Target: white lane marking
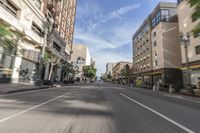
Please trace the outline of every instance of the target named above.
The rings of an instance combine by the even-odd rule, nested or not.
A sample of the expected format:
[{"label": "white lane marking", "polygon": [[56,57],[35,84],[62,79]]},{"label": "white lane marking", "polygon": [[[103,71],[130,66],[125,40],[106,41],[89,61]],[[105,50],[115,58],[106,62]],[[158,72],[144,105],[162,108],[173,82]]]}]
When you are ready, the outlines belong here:
[{"label": "white lane marking", "polygon": [[192,102],[200,104],[200,101],[193,100],[184,98],[185,97],[179,96],[167,95],[163,95],[165,96],[174,98],[183,100]]},{"label": "white lane marking", "polygon": [[64,97],[66,95],[70,93],[68,92],[64,94],[56,97],[52,99],[42,103],[38,105],[34,106],[30,108],[17,113],[8,117],[1,119],[0,120],[0,124],[6,121],[18,116],[23,114],[27,112],[37,108],[48,103],[60,98]]},{"label": "white lane marking", "polygon": [[141,106],[150,111],[161,117],[166,120],[180,128],[188,133],[195,133],[195,132],[188,128],[180,124],[166,116],[156,111],[149,107],[148,107],[145,105],[127,96],[121,93],[119,94],[126,98]]}]

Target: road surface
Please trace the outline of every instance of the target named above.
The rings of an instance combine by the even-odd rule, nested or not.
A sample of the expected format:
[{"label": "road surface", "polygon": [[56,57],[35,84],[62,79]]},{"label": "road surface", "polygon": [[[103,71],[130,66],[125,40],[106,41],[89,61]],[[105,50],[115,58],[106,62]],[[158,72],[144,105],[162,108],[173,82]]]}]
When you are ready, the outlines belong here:
[{"label": "road surface", "polygon": [[94,83],[92,84],[71,86],[26,92],[4,95],[0,96],[0,133],[200,133],[200,100],[182,96],[150,91],[150,90],[131,88],[103,83]]}]

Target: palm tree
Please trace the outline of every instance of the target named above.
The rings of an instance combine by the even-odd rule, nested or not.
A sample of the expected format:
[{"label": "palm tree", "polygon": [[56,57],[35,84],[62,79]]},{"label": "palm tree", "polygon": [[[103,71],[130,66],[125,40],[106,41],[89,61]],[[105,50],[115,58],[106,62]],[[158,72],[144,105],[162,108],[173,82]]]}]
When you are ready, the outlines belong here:
[{"label": "palm tree", "polygon": [[[192,8],[193,7],[194,7],[194,11],[192,15],[192,18],[194,21],[200,18],[200,0],[189,0],[189,2]],[[192,31],[194,34],[195,35],[199,35],[200,33],[200,22],[197,26],[196,25]]]}]

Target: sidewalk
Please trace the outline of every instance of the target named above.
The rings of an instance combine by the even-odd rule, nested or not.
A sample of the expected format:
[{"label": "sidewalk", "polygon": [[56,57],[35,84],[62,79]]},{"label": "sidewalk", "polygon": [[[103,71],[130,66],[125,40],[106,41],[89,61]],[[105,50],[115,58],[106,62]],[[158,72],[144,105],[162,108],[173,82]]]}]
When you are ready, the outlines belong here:
[{"label": "sidewalk", "polygon": [[43,86],[45,85],[41,86],[36,86],[32,84],[22,84],[20,83],[16,84],[12,83],[14,84],[9,83],[11,84],[4,83],[6,84],[0,84],[0,95],[3,94],[7,94],[17,92],[28,91],[40,89],[45,89],[50,87],[48,86]]}]

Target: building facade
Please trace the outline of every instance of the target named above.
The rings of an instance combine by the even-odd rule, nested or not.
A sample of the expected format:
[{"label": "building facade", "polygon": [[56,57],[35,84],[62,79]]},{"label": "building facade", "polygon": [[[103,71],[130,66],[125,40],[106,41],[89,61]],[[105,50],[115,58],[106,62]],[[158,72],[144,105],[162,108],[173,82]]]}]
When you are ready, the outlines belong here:
[{"label": "building facade", "polygon": [[[186,50],[186,46],[185,48],[184,44],[180,44],[181,46],[181,59],[183,74],[184,74],[183,78],[184,84],[189,84],[189,82],[193,85],[198,86],[196,87],[200,88],[200,34],[198,34],[194,35],[192,32],[193,28],[200,23],[200,19],[192,19],[192,15],[194,11],[194,7],[190,7],[192,6],[188,3],[188,0],[179,0],[178,3],[178,9],[179,29],[180,33],[181,33],[185,35],[189,33],[190,35],[190,40]],[[187,73],[187,65],[186,58],[187,56],[186,51],[188,54],[188,59],[190,72],[190,78],[188,78]]]},{"label": "building facade", "polygon": [[[17,50],[14,55],[13,51],[3,47],[4,45],[0,45],[0,63],[1,69],[8,69],[10,73],[0,77],[2,82],[23,82],[34,83],[38,78],[38,74],[39,66],[41,58],[41,53],[44,46],[46,51],[50,51],[52,53],[57,57],[63,60],[69,60],[72,45],[74,26],[75,15],[76,5],[76,0],[55,1],[47,0],[0,0],[0,24],[5,26],[9,28],[13,32],[17,34],[16,38]],[[60,80],[61,70],[62,64],[57,64],[54,69],[54,75],[56,75],[58,81]],[[49,70],[49,64],[45,65],[46,70],[43,71],[44,78],[48,76]],[[51,2],[56,3],[53,7],[51,4]],[[62,17],[63,14],[67,15],[67,17]],[[50,28],[51,26],[51,30],[45,30]],[[58,19],[57,17],[61,15]],[[63,22],[65,24],[63,27]],[[60,19],[64,18],[64,20]],[[59,4],[60,6],[56,5]]]},{"label": "building facade", "polygon": [[[50,27],[51,30],[48,36],[47,49],[48,52],[59,58],[60,58],[65,61],[69,61],[72,50],[73,39],[74,27],[76,8],[76,0],[43,0],[44,4],[44,7],[43,12],[47,18],[48,23],[49,22],[51,29]],[[53,72],[56,78],[56,81],[61,81],[62,64],[61,62],[53,66]],[[48,79],[49,71],[51,65],[50,63],[45,66],[45,72],[44,79]]]},{"label": "building facade", "polygon": [[74,44],[72,48],[73,52],[72,56],[71,57],[71,61],[78,70],[78,72],[75,76],[75,78],[79,78],[82,81],[84,81],[83,68],[82,70],[83,66],[87,66],[92,64],[91,59],[93,58],[91,58],[89,50],[87,46],[85,45],[78,44]]},{"label": "building facade", "polygon": [[127,75],[127,78],[129,74],[129,70],[130,72],[133,64],[129,62],[126,62],[122,61],[117,63],[116,64],[112,69],[112,80],[116,83],[121,83],[119,84],[125,83],[127,82],[125,78],[126,78]]},{"label": "building facade", "polygon": [[[43,21],[45,17],[42,11],[42,2],[40,6],[37,6],[36,1],[28,0],[1,0],[0,7],[0,18],[1,24],[11,28],[12,31],[20,35],[16,42],[18,46],[16,54],[10,53],[10,51],[4,47],[1,47],[0,59],[1,65],[3,68],[7,68],[11,70],[11,75],[1,80],[2,81],[6,80],[5,83],[8,80],[13,80],[8,82],[30,82],[30,83],[34,82],[37,78],[37,74],[38,66],[40,55],[40,48],[44,42],[44,38]],[[22,50],[25,52],[20,52],[20,50]]]},{"label": "building facade", "polygon": [[112,70],[115,66],[117,63],[107,63],[106,68],[106,75],[110,74],[111,76],[112,74]]},{"label": "building facade", "polygon": [[153,85],[160,84],[164,86],[171,84],[176,88],[182,88],[182,76],[181,72],[179,68],[181,64],[181,60],[180,56],[181,54],[179,40],[179,32],[177,16],[177,3],[171,3],[161,2],[153,11],[144,22],[143,24],[138,30],[133,37],[133,62],[134,66],[133,68],[133,72],[135,79],[139,78],[143,81],[142,85],[145,87],[152,88]]}]

